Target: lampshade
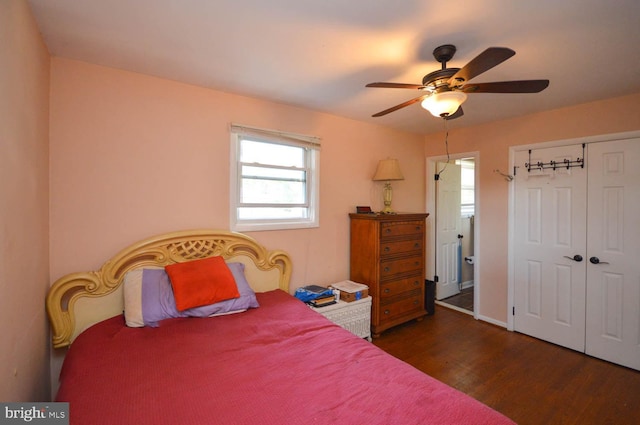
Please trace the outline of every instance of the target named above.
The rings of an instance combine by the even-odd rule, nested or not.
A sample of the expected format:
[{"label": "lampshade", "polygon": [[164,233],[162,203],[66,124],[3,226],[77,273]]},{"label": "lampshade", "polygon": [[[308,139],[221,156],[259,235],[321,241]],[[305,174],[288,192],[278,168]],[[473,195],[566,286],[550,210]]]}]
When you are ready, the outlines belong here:
[{"label": "lampshade", "polygon": [[373,177],[373,181],[384,181],[399,180],[403,180],[404,178],[400,170],[399,164],[397,159],[385,159],[379,161],[375,174]]},{"label": "lampshade", "polygon": [[445,92],[435,93],[423,100],[421,104],[422,107],[427,110],[433,115],[437,117],[442,117],[454,114],[463,102],[467,99],[467,95],[463,92],[459,91],[443,91]]}]

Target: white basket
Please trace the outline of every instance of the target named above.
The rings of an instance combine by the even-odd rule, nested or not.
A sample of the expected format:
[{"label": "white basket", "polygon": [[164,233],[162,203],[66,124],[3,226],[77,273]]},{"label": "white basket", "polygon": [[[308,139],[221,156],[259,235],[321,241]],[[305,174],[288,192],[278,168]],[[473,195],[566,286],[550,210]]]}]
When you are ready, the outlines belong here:
[{"label": "white basket", "polygon": [[362,338],[371,339],[370,323],[371,301],[371,297],[367,297],[358,301],[348,303],[341,301],[336,304],[329,306],[314,309],[336,324]]}]

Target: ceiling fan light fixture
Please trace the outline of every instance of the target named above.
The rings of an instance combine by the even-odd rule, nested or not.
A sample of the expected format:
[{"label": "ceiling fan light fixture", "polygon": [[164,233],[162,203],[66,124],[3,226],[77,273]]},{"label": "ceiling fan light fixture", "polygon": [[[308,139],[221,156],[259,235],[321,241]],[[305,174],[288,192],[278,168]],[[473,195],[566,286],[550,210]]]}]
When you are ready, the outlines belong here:
[{"label": "ceiling fan light fixture", "polygon": [[426,98],[421,102],[421,106],[430,112],[434,117],[445,117],[453,114],[457,111],[461,104],[465,102],[468,96],[464,92],[458,91],[443,91],[445,92],[436,93]]}]

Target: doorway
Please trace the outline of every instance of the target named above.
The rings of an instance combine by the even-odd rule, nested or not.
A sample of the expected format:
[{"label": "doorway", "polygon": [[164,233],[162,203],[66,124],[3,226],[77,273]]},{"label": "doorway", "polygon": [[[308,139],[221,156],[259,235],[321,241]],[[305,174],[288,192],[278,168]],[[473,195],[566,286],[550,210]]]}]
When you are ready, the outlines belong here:
[{"label": "doorway", "polygon": [[429,247],[428,252],[426,276],[435,282],[436,290],[436,304],[463,312],[477,317],[476,307],[479,299],[479,283],[477,269],[477,239],[479,219],[476,208],[479,188],[477,188],[479,156],[479,152],[472,152],[440,157],[427,157],[428,183],[427,210],[433,212],[433,217],[428,226]]}]

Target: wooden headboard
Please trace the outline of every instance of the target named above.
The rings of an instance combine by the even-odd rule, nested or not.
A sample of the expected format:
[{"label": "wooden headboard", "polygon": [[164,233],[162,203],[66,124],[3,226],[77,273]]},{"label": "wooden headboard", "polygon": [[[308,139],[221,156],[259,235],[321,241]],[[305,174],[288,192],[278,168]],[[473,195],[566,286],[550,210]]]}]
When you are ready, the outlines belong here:
[{"label": "wooden headboard", "polygon": [[54,282],[49,291],[46,300],[46,307],[52,328],[52,341],[55,348],[68,346],[84,330],[95,323],[123,313],[124,306],[122,282],[126,273],[133,269],[152,266],[161,267],[170,264],[214,256],[221,256],[226,259],[245,264],[245,276],[255,292],[263,292],[275,289],[281,289],[288,292],[292,268],[291,260],[286,252],[279,250],[269,251],[252,238],[243,234],[221,230],[190,230],[159,235],[136,243],[124,249],[103,264],[100,270],[68,274]]}]

